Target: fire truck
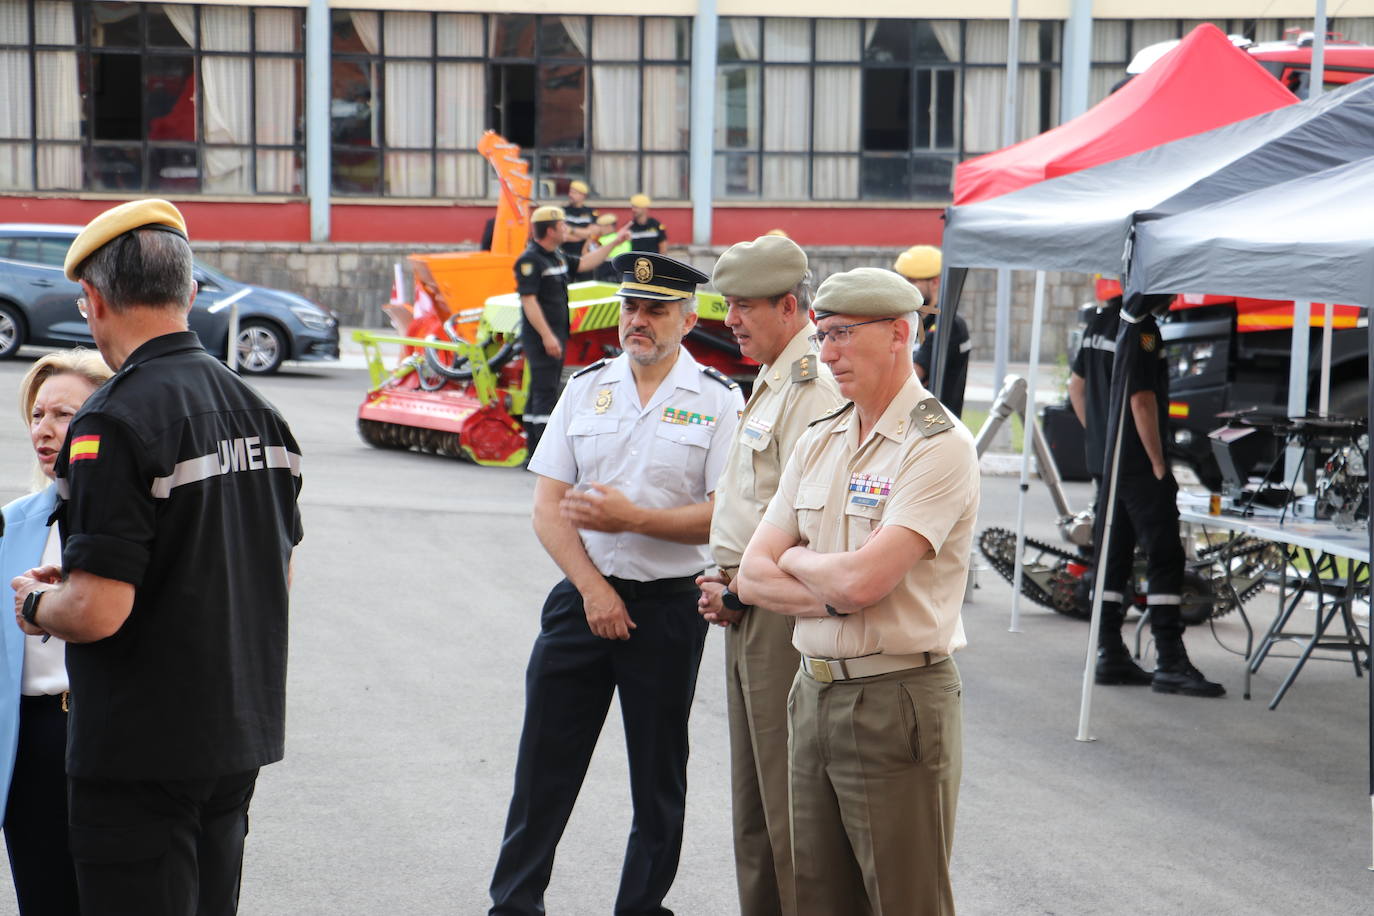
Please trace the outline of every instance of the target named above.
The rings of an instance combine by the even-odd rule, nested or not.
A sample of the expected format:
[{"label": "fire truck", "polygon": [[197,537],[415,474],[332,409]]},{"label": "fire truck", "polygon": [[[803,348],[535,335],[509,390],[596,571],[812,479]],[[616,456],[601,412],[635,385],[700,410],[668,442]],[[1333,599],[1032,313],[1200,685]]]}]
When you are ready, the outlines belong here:
[{"label": "fire truck", "polygon": [[[1220,473],[1212,454],[1207,434],[1218,426],[1217,413],[1250,409],[1277,417],[1287,416],[1292,343],[1293,303],[1217,296],[1179,296],[1161,329],[1170,366],[1170,395],[1171,457],[1195,470],[1201,482],[1215,490],[1221,487]],[[1367,320],[1360,309],[1338,304],[1333,308],[1329,415],[1361,418],[1367,414]],[[1250,44],[1241,39],[1232,39],[1302,99],[1308,96],[1313,42],[1312,32],[1286,31],[1284,41]],[[1324,55],[1324,87],[1331,90],[1374,74],[1374,47],[1348,41],[1338,33],[1329,33]],[[1314,303],[1310,315],[1309,405],[1314,411],[1318,404],[1320,362],[1325,308]]]}]

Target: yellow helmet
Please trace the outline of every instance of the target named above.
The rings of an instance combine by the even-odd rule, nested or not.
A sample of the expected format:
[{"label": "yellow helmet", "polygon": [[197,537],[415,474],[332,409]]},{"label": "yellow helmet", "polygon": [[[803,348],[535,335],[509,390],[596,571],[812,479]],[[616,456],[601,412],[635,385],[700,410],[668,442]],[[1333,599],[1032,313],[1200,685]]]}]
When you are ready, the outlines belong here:
[{"label": "yellow helmet", "polygon": [[929,245],[918,245],[910,248],[897,257],[893,270],[909,279],[921,280],[939,277],[942,265],[942,254],[939,248]]}]

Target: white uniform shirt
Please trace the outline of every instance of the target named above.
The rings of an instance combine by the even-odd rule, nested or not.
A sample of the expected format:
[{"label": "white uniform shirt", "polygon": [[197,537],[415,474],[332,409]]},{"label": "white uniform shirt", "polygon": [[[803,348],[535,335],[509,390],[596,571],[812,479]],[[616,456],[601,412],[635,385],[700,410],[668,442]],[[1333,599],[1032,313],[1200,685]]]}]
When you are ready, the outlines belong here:
[{"label": "white uniform shirt", "polygon": [[[26,635],[24,641],[24,656],[21,679],[21,694],[25,696],[39,696],[60,694],[70,688],[65,667],[65,642],[55,637],[44,643],[41,636]],[[61,552],[57,526],[49,526],[48,536],[39,566],[52,565],[61,566]],[[42,608],[41,602],[38,610],[41,616]]]},{"label": "white uniform shirt", "polygon": [[[632,502],[647,508],[673,508],[703,502],[713,493],[727,457],[744,404],[741,392],[712,378],[681,346],[674,366],[647,404],[641,407],[628,358],[623,354],[569,380],[528,467],[534,473],[574,485],[596,482],[621,490]],[[699,574],[710,562],[708,546],[680,544],[632,533],[607,533],[583,530],[580,534],[590,559],[602,574],[641,582]]]}]

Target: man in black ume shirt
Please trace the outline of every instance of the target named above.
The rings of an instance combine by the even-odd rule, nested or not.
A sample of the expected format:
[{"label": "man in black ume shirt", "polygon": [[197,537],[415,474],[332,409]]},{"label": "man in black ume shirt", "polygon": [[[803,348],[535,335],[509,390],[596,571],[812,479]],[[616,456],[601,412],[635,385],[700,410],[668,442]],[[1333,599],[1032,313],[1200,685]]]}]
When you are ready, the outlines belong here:
[{"label": "man in black ume shirt", "polygon": [[50,633],[66,640],[71,693],[67,765],[71,846],[84,916],[232,915],[237,909],[247,815],[259,768],[283,758],[290,561],[303,532],[298,507],[301,455],[289,428],[276,410],[205,350],[186,322],[195,291],[191,252],[182,215],[166,200],[125,203],[97,217],[75,239],[66,258],[65,275],[82,286],[81,310],[113,375],[74,417],[56,468],[63,565],[32,570],[13,580],[19,625],[28,634]]}]

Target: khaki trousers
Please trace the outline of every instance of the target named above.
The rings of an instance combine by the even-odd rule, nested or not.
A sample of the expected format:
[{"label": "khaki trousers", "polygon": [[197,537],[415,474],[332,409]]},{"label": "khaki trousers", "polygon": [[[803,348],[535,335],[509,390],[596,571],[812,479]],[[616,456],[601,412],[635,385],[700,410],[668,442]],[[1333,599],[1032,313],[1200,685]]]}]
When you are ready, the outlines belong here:
[{"label": "khaki trousers", "polygon": [[800,659],[791,642],[794,619],[756,607],[745,615],[739,624],[726,630],[727,703],[731,749],[732,806],[736,868],[741,916],[795,916],[788,808],[787,699]]},{"label": "khaki trousers", "polygon": [[798,672],[789,699],[789,743],[795,892],[798,916],[954,916],[949,866],[962,761],[961,680],[952,658],[924,668],[825,684]]}]

